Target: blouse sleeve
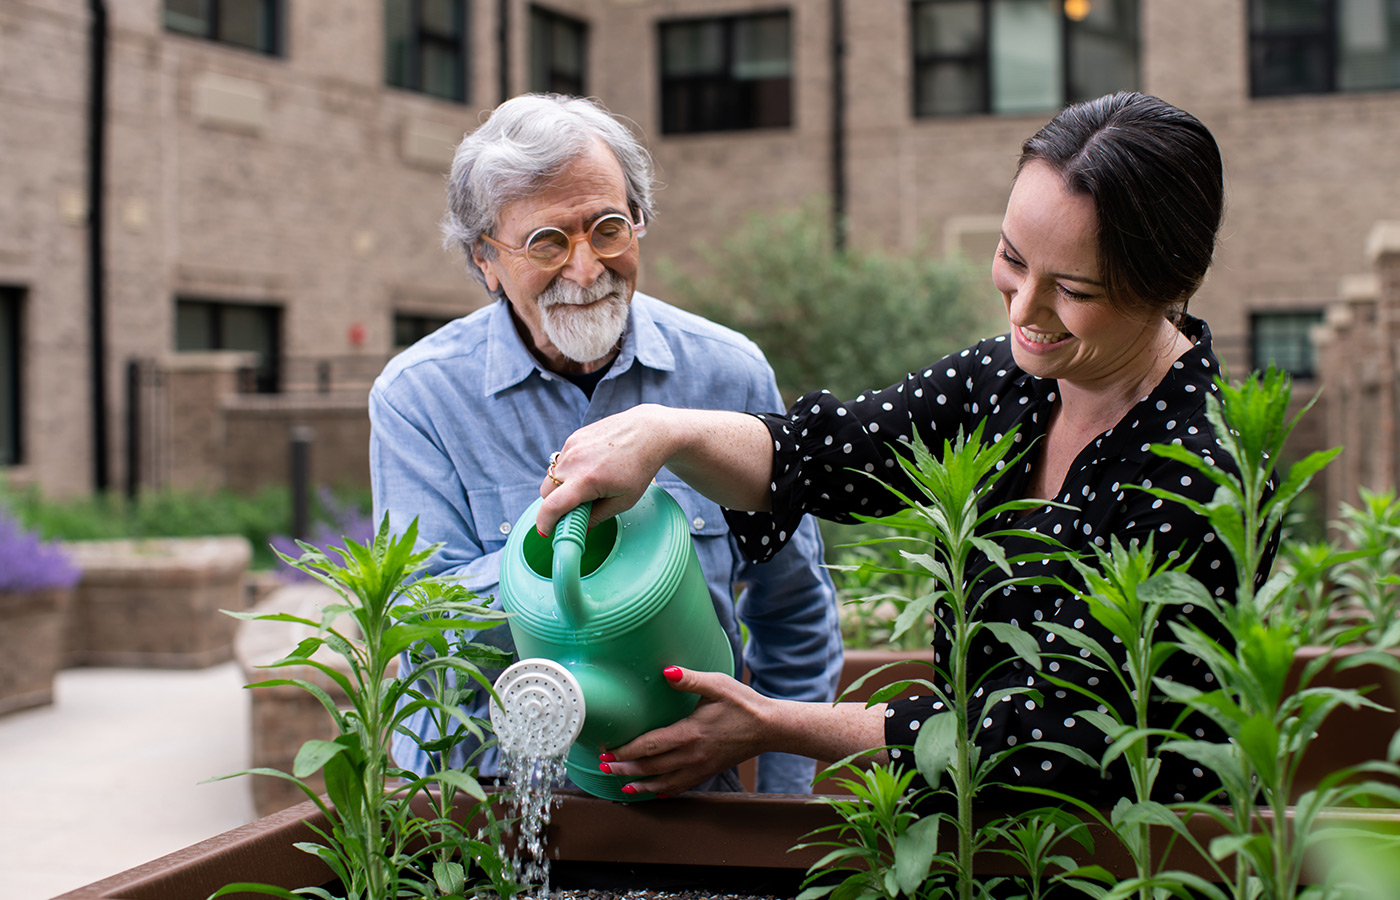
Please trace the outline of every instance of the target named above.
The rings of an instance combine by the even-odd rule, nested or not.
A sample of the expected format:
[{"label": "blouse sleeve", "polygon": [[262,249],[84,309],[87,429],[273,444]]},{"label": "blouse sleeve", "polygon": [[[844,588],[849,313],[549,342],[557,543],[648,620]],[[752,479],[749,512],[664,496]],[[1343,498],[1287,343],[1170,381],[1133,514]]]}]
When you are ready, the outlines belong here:
[{"label": "blouse sleeve", "polygon": [[1009,367],[999,361],[1010,353],[997,346],[1004,336],[954,354],[883,389],[865,392],[846,404],[824,390],[803,395],[785,414],[760,414],[773,439],[774,455],[770,490],[771,513],[724,511],[743,553],[755,562],[767,561],[788,540],[801,517],[808,513],[838,522],[854,522],[853,514],[881,517],[897,511],[902,506],[887,484],[903,491],[910,485],[896,461],[896,453],[905,453],[915,434],[929,445],[986,415],[988,394],[994,403],[997,389],[988,385],[990,376],[1006,377]]}]

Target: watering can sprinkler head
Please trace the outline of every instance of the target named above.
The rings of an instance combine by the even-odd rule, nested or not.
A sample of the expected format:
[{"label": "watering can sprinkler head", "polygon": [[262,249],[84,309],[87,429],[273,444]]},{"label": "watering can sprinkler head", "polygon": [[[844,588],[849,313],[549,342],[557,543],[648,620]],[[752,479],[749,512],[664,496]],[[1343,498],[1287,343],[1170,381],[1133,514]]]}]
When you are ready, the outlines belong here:
[{"label": "watering can sprinkler head", "polygon": [[574,675],[561,664],[543,657],[518,661],[503,672],[494,685],[499,701],[491,703],[490,718],[501,750],[508,755],[530,758],[563,757],[577,738],[583,726],[585,711],[583,691]]}]

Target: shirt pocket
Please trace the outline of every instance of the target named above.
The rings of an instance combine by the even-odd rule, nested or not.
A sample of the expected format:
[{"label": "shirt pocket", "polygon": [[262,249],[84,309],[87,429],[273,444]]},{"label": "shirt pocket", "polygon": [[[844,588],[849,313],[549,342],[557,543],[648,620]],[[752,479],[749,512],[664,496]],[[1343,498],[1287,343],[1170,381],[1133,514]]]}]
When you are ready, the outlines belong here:
[{"label": "shirt pocket", "polygon": [[[503,549],[511,533],[518,526],[518,521],[527,508],[540,498],[538,483],[511,485],[501,485],[473,491],[470,498],[471,513],[476,532],[485,554]],[[524,524],[531,527],[533,522]]]},{"label": "shirt pocket", "polygon": [[728,531],[721,508],[717,503],[705,497],[685,483],[678,480],[664,480],[657,478],[657,484],[666,490],[677,502],[684,514],[693,539],[724,537]]}]

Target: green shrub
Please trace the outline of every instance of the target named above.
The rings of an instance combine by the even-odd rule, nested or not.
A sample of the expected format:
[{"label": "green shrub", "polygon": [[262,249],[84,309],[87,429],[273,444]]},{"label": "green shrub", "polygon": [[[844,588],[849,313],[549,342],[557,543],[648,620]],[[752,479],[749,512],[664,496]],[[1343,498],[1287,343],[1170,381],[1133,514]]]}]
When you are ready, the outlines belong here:
[{"label": "green shrub", "polygon": [[[210,494],[182,491],[155,491],[143,493],[133,500],[121,494],[110,493],[59,499],[45,497],[36,490],[8,489],[0,485],[0,507],[8,508],[23,526],[49,540],[85,540],[160,537],[191,537],[220,534],[242,535],[250,541],[254,549],[253,569],[282,568],[270,547],[273,537],[291,532],[292,514],[290,491],[284,486],[270,486],[253,493],[221,491]],[[342,491],[332,494],[324,492],[313,497],[312,523],[341,524],[331,520],[349,507],[368,511],[369,504],[367,491]]]},{"label": "green shrub", "polygon": [[908,373],[1004,328],[1001,304],[984,265],[918,255],[896,255],[858,251],[834,252],[825,218],[810,210],[754,217],[723,243],[698,248],[706,267],[703,277],[691,277],[662,259],[658,267],[669,300],[746,334],[762,348],[774,369],[779,386],[789,401],[807,391],[824,388],[845,399],[854,398],[861,390],[887,386]]}]

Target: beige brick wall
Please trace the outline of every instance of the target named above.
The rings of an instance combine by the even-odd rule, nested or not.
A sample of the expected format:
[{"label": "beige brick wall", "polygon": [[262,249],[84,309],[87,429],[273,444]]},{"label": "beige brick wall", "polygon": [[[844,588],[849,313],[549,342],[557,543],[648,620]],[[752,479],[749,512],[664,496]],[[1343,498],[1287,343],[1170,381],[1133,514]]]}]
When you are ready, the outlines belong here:
[{"label": "beige brick wall", "polygon": [[[498,3],[472,2],[471,96],[464,106],[384,87],[379,2],[288,3],[287,55],[275,58],[164,32],[156,0],[111,0],[107,309],[112,482],[124,482],[122,368],[130,357],[158,357],[172,350],[174,297],[277,303],[284,308],[284,352],[290,356],[383,358],[391,351],[393,311],[459,315],[485,300],[456,255],[442,251],[437,229],[451,144],[499,100]],[[645,241],[641,287],[660,291],[656,262],[665,257],[703,278],[696,242],[712,246],[744,213],[826,202],[831,183],[831,6],[818,0],[575,0],[552,4],[590,22],[589,88],[644,132],[659,164],[661,216]],[[1368,271],[1366,235],[1400,206],[1400,92],[1252,100],[1248,95],[1245,0],[1143,0],[1143,87],[1195,112],[1215,130],[1227,158],[1229,210],[1216,268],[1192,308],[1209,319],[1236,369],[1251,309],[1319,308],[1335,297],[1342,277]],[[11,0],[0,9],[0,197],[0,283],[27,288],[25,399],[26,464],[5,474],[61,493],[90,490],[92,465],[86,265],[87,16],[85,6],[53,0]],[[1019,143],[1049,115],[912,120],[910,113],[909,9],[906,0],[845,0],[847,199],[852,244],[934,254],[1001,215]],[[794,124],[790,129],[686,136],[660,135],[657,26],[662,19],[787,6],[794,21]],[[511,0],[509,47],[512,88],[526,82],[528,1]]]}]

